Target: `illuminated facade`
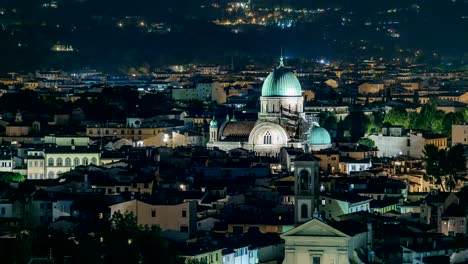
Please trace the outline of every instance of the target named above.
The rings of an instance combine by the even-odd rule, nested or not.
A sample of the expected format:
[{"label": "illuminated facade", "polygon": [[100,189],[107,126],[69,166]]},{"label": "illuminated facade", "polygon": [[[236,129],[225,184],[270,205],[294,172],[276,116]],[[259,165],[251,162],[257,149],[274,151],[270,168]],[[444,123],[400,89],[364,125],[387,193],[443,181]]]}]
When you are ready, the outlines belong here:
[{"label": "illuminated facade", "polygon": [[[260,110],[257,121],[239,121],[234,117],[230,119],[229,115],[224,122],[220,125],[219,130],[215,129],[218,123],[210,126],[210,135],[207,147],[217,147],[223,150],[230,150],[236,148],[244,148],[263,155],[276,156],[282,147],[287,147],[304,148],[308,141],[311,124],[306,120],[304,112],[304,100],[300,83],[295,75],[284,67],[283,61],[281,57],[280,65],[273,72],[268,75],[263,84],[260,100]],[[332,145],[326,144],[328,147]]]}]

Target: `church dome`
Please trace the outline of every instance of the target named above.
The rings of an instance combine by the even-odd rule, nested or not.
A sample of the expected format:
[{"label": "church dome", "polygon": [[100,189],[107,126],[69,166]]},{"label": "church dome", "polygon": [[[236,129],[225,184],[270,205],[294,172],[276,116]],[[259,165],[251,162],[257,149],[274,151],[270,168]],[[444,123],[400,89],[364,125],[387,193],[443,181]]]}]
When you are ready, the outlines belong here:
[{"label": "church dome", "polygon": [[295,75],[284,67],[282,58],[281,57],[280,66],[267,76],[263,84],[262,89],[262,97],[285,97],[292,96],[297,97],[302,96],[302,90],[299,81]]},{"label": "church dome", "polygon": [[327,145],[331,145],[331,138],[327,130],[319,126],[317,125],[319,124],[314,123],[314,125],[310,128],[309,133],[309,138],[308,143],[310,146],[314,146],[321,145],[319,146]]}]

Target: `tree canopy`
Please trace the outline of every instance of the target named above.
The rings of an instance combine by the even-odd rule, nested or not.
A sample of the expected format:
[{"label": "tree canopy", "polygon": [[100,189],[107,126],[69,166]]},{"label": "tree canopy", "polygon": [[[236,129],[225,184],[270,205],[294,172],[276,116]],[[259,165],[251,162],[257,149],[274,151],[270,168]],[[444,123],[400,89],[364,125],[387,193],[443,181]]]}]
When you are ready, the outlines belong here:
[{"label": "tree canopy", "polygon": [[14,172],[0,172],[0,182],[7,183],[22,182],[26,179],[25,178],[22,174]]},{"label": "tree canopy", "polygon": [[450,137],[451,135],[452,125],[461,124],[468,121],[468,110],[461,111],[444,113],[446,112],[437,109],[436,101],[430,101],[430,102],[422,106],[420,112],[407,112],[406,110],[401,104],[394,107],[385,115],[384,122],[393,125],[400,125],[410,129],[419,129],[430,130],[444,135]]},{"label": "tree canopy", "polygon": [[[454,146],[447,150],[443,149],[439,149],[434,145],[430,144],[424,146],[423,155],[424,153],[423,160],[426,166],[426,173],[434,177],[436,181],[436,183],[441,184],[444,189],[452,189],[456,182],[455,175],[458,171],[462,171],[466,170],[466,159],[464,156],[464,149],[462,145],[458,144]],[[444,177],[448,176],[448,178],[444,181]]]}]

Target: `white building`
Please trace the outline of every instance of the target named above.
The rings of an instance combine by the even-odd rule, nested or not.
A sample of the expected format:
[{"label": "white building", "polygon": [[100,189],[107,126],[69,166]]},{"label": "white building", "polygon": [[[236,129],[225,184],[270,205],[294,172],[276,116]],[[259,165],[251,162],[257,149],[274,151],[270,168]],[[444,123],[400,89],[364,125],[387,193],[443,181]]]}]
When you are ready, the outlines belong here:
[{"label": "white building", "polygon": [[13,171],[14,164],[13,159],[11,155],[0,155],[0,172],[9,172]]},{"label": "white building", "polygon": [[[238,121],[235,116],[231,119],[229,115],[219,128],[217,120],[213,120],[210,124],[210,136],[207,147],[216,147],[226,151],[237,148],[244,148],[263,155],[276,156],[282,147],[290,147],[303,148],[317,131],[320,145],[310,147],[323,148],[331,147],[330,137],[326,131],[327,137],[323,136],[323,129],[317,129],[317,125],[314,126],[306,120],[304,112],[304,99],[302,95],[302,88],[296,76],[284,67],[282,58],[279,67],[269,74],[263,83],[260,101],[260,110],[257,121]],[[312,131],[311,127],[316,129]]]},{"label": "white building", "polygon": [[230,248],[223,250],[223,264],[254,264],[258,263],[258,252],[257,248],[252,248],[247,245],[246,246],[242,246],[231,248]]},{"label": "white building", "polygon": [[285,242],[285,256],[283,264],[300,264],[304,263],[313,264],[333,263],[335,264],[364,263],[357,256],[357,250],[361,250],[367,251],[367,246],[372,240],[372,232],[367,229],[362,229],[359,224],[344,232],[316,218],[315,218],[281,235]]},{"label": "white building", "polygon": [[433,144],[440,148],[445,148],[447,145],[447,138],[440,135],[434,134],[430,135],[426,135],[422,133],[413,133],[403,134],[399,136],[397,135],[390,135],[381,133],[377,135],[371,135],[367,137],[374,141],[375,145],[378,149],[377,156],[380,157],[393,157],[397,156],[404,155],[414,158],[421,158],[423,155],[423,149],[426,144]]},{"label": "white building", "polygon": [[60,174],[71,170],[78,166],[84,165],[85,166],[93,164],[97,165],[101,164],[100,158],[101,152],[95,148],[93,148],[86,146],[61,146],[50,144],[46,148],[40,149],[32,149],[27,151],[27,157],[25,160],[27,167],[27,179],[53,179],[58,178]]},{"label": "white building", "polygon": [[340,194],[320,194],[320,204],[319,208],[322,216],[327,219],[339,220],[339,216],[352,213],[363,211],[370,211],[370,202],[372,198],[357,195],[345,194]]}]

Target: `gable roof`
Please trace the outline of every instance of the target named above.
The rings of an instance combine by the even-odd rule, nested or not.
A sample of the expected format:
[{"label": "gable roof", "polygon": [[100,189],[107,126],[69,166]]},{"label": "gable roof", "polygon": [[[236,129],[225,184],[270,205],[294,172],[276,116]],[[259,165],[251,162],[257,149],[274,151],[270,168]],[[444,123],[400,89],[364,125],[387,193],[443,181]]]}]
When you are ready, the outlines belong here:
[{"label": "gable roof", "polygon": [[282,238],[289,237],[350,237],[350,236],[336,229],[316,218],[313,219],[286,232],[281,235]]},{"label": "gable roof", "polygon": [[320,159],[316,157],[309,153],[304,153],[304,154],[297,156],[294,160],[294,162],[299,161],[320,161]]}]

